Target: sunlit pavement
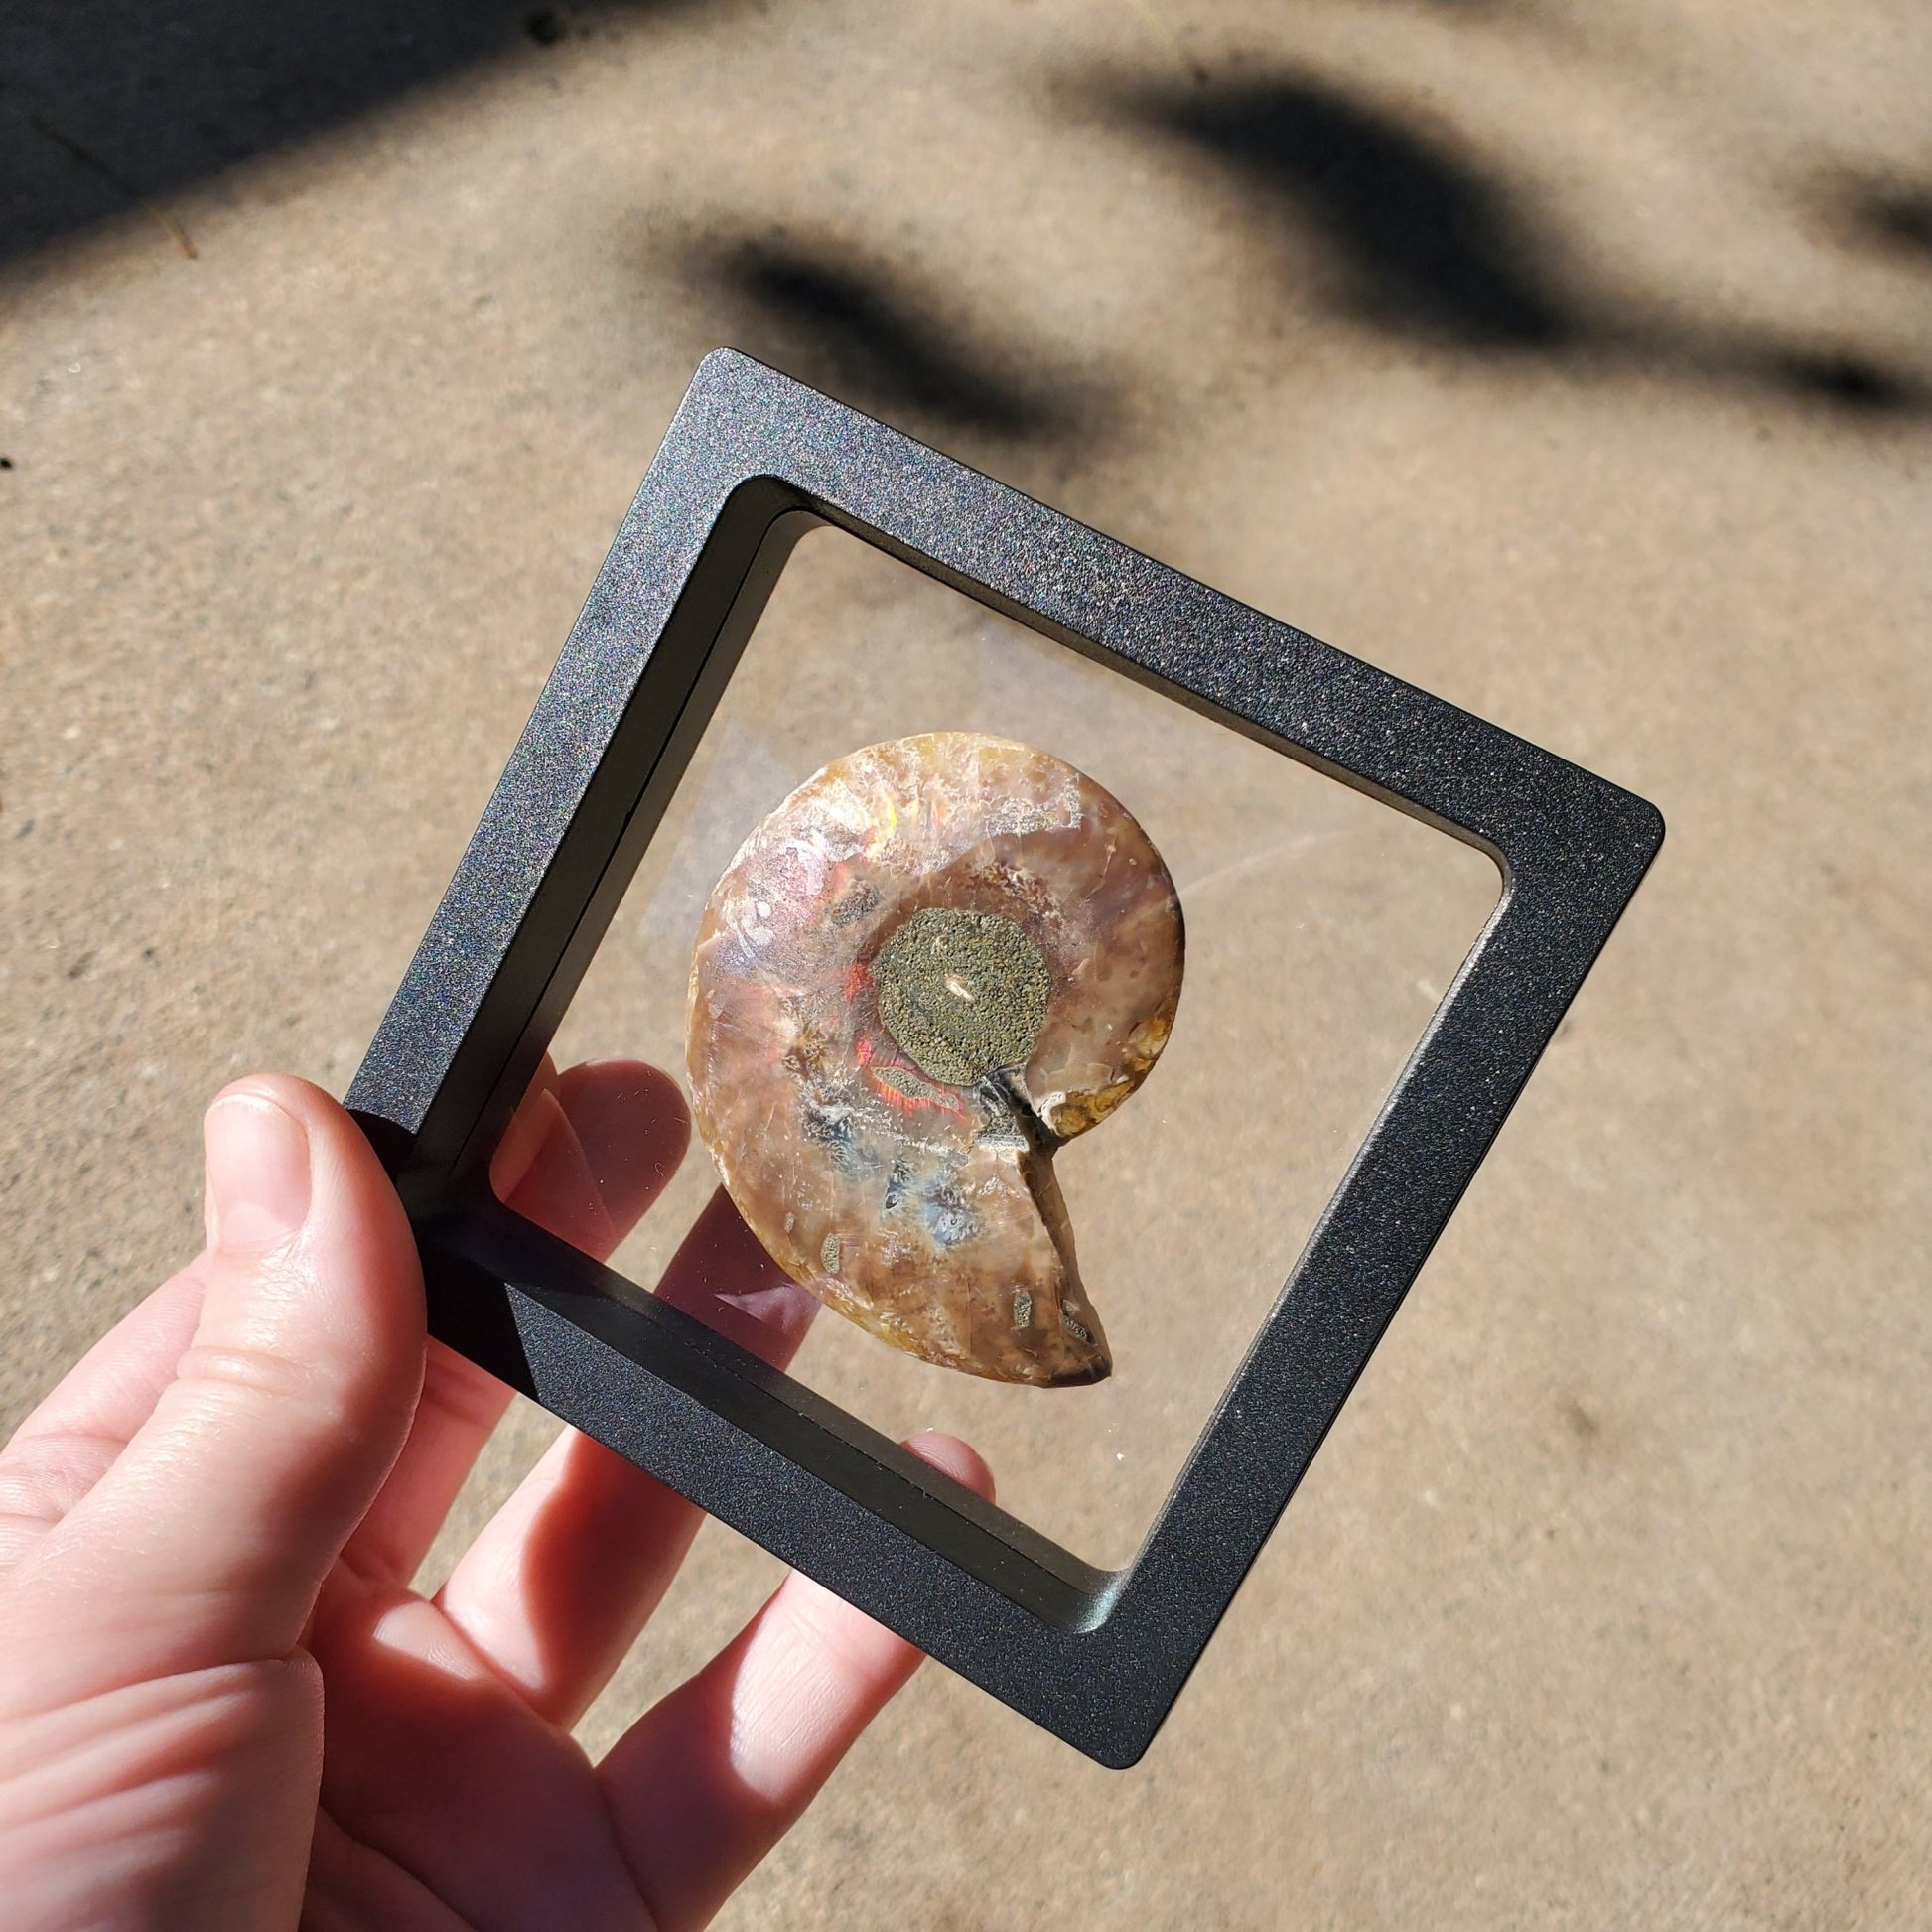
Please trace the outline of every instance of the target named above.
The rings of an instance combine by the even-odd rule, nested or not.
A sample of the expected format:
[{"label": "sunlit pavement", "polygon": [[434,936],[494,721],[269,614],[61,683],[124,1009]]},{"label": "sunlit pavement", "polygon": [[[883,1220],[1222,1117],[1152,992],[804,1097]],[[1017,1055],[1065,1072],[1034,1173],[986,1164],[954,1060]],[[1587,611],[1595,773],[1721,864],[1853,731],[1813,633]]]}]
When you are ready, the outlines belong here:
[{"label": "sunlit pavement", "polygon": [[[38,0],[0,22],[0,768],[6,1266],[0,1400],[9,1421],[197,1238],[200,1105],[232,1072],[273,1064],[345,1085],[692,367],[720,342],[759,353],[1210,582],[1645,793],[1671,821],[1667,850],[1152,1754],[1135,1773],[1104,1774],[943,1672],[924,1672],[720,1923],[733,1927],[1901,1926],[1932,1911],[1924,1823],[1932,1750],[1928,1021],[1931,1017],[1932,159],[1923,142],[1932,39],[1922,7],[1457,4],[833,6],[295,7],[207,0],[85,17]],[[586,1728],[594,1746],[717,1644],[773,1579],[769,1560],[717,1530]],[[477,1524],[548,1433],[525,1413],[493,1445],[454,1533]],[[787,619],[829,650],[844,624],[888,634],[895,592],[849,616],[834,576]],[[1301,987],[1224,1025],[1317,1034],[1350,1018]]]}]

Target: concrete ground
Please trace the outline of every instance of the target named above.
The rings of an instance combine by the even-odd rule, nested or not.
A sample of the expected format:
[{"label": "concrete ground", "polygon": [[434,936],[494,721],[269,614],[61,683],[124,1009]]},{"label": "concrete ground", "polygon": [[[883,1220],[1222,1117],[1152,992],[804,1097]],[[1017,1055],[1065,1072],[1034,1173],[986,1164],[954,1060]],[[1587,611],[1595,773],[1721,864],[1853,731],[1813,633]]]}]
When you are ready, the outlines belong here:
[{"label": "concrete ground", "polygon": [[[721,341],[758,352],[1217,585],[1645,793],[1670,819],[1672,840],[1159,1742],[1136,1772],[1105,1774],[942,1671],[924,1672],[720,1922],[734,1927],[1910,1926],[1932,1919],[1932,1512],[1928,1021],[1931,1017],[1932,159],[1925,132],[1932,23],[1904,0],[1563,10],[1536,0],[1315,0],[1302,8],[1149,0],[511,7],[427,0],[73,8],[30,0],[0,21],[0,777],[6,1247],[0,1420],[10,1422],[196,1238],[199,1106],[232,1072],[273,1064],[345,1085],[693,365]],[[1345,1042],[1422,1024],[1400,1005],[1464,902],[1410,897],[1262,846],[1339,947],[1404,963],[1372,1013],[1322,944],[1298,957],[1293,1027],[1197,949],[1197,1023],[1370,1106],[1386,1062]],[[716,1528],[588,1727],[595,1744],[720,1642],[773,1579],[769,1560]],[[932,633],[991,651],[972,624],[834,557],[779,600],[800,651]],[[1232,1164],[1139,1208],[1165,1242],[1292,1243],[1290,1222],[1243,1190]],[[545,1438],[525,1413],[493,1445],[451,1535],[473,1528]],[[1227,823],[1167,774],[1195,881],[1212,880]],[[1184,1380],[1246,1319],[1204,1296],[1199,1333],[1159,1313]],[[993,1451],[1011,1497],[1033,1496],[1024,1410]],[[1052,1526],[1132,1540],[1127,1506]],[[1120,1307],[1149,1309],[1119,1244]]]}]

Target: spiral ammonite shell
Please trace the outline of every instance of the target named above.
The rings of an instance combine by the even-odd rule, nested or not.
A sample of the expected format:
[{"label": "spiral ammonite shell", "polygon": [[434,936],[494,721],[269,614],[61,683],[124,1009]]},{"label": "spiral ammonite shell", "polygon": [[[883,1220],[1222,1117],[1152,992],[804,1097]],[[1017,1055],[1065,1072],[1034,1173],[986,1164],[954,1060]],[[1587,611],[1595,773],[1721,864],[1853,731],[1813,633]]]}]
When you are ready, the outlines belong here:
[{"label": "spiral ammonite shell", "polygon": [[699,930],[690,984],[687,1053],[698,1127],[741,1213],[776,1261],[823,1300],[886,1341],[931,1361],[1002,1381],[1046,1385],[1096,1382],[1112,1367],[1102,1328],[1078,1277],[1071,1229],[1051,1166],[1054,1149],[1109,1115],[1145,1078],[1169,1037],[1182,979],[1184,929],[1172,878],[1144,831],[1112,795],[1061,759],[1010,741],[961,732],[903,738],[850,754],[807,780],[755,829],[713,892]]}]

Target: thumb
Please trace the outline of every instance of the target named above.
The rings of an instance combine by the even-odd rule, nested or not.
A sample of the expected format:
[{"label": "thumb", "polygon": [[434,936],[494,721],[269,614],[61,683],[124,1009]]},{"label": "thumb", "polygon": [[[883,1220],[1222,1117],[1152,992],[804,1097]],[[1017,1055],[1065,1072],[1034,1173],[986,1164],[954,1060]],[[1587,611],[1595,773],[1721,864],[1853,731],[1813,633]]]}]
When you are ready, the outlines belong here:
[{"label": "thumb", "polygon": [[[411,1229],[386,1175],[354,1122],[321,1090],[288,1077],[256,1077],[223,1091],[205,1120],[209,1246],[197,1268],[205,1286],[199,1324],[170,1384],[110,1470],[42,1544],[25,1584],[44,1609],[57,1608],[67,1667],[85,1677],[89,1655],[118,1682],[288,1653],[297,1645],[323,1581],[403,1445],[420,1388],[425,1347],[422,1285]],[[39,1688],[50,1699],[109,1688],[99,1681]]]}]

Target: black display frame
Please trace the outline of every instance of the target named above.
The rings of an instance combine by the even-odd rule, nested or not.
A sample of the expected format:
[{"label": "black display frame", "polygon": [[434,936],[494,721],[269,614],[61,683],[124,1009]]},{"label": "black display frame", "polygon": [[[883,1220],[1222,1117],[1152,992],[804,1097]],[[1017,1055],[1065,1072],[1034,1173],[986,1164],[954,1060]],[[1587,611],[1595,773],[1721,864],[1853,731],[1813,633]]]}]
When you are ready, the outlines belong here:
[{"label": "black display frame", "polygon": [[[434,1334],[1103,1764],[1126,1767],[1145,1752],[1663,840],[1661,815],[1635,795],[1231,599],[737,352],[721,349],[700,366],[354,1082],[348,1100],[399,1186],[421,1248]],[[1500,899],[1341,1181],[1133,1563],[1112,1573],[1090,1567],[799,1384],[499,1205],[487,1186],[488,1157],[533,1074],[664,811],[793,544],[815,524],[834,525],[1036,631],[1489,853],[1503,873]]]}]

